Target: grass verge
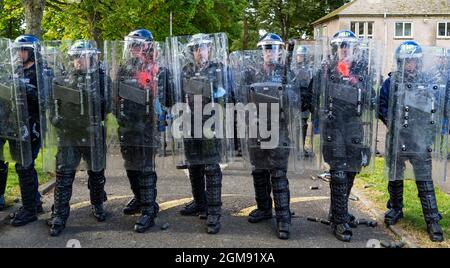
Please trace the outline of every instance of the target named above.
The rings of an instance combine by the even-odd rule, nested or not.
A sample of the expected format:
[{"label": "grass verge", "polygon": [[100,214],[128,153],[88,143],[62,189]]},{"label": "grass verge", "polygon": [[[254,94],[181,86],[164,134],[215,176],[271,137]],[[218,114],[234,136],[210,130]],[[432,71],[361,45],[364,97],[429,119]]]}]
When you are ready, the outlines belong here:
[{"label": "grass verge", "polygon": [[[442,243],[433,243],[429,240],[424,219],[416,185],[414,181],[405,181],[404,196],[404,210],[405,218],[397,225],[401,228],[407,231],[419,246],[424,247],[450,247],[450,241],[446,241]],[[386,204],[389,198],[387,187],[388,183],[384,175],[384,159],[377,157],[375,167],[375,172],[373,175],[365,174],[358,175],[358,180],[356,180],[355,185],[361,193],[363,193],[369,200],[373,202],[378,210],[385,211],[386,209]],[[443,219],[440,223],[443,229],[446,238],[450,240],[450,196],[436,188],[437,197],[439,210],[443,217]]]}]

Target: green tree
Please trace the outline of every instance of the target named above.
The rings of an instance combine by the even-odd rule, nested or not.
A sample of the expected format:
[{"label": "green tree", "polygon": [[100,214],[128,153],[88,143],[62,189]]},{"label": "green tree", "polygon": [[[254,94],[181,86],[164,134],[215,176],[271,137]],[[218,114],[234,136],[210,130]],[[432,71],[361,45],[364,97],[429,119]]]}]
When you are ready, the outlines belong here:
[{"label": "green tree", "polygon": [[192,23],[195,28],[195,32],[203,32],[207,33],[220,32],[227,32],[230,46],[238,46],[242,36],[242,23],[241,21],[248,1],[242,0],[201,0],[197,6],[196,13],[192,21]]},{"label": "green tree", "polygon": [[13,38],[24,32],[32,33],[47,39],[75,39],[80,38],[96,40],[101,48],[104,39],[113,40],[120,40],[130,31],[139,28],[146,28],[152,31],[157,40],[163,40],[170,35],[170,13],[173,12],[173,35],[186,35],[201,32],[209,33],[214,32],[228,32],[231,50],[244,49],[254,49],[261,32],[268,31],[279,33],[284,39],[304,37],[312,39],[313,31],[311,23],[350,0],[187,0],[183,1],[175,0],[154,0],[150,1],[132,0],[0,0],[0,32],[2,36]]},{"label": "green tree", "polygon": [[35,35],[36,36],[40,38],[42,34],[42,19],[44,11],[45,5],[46,0],[22,0],[23,8],[24,6],[24,11],[26,27],[26,33]]},{"label": "green tree", "polygon": [[301,38],[305,37],[309,39],[313,37],[313,28],[311,23],[348,2],[350,0],[267,0],[260,0],[256,9],[257,24],[262,30],[274,32],[278,33],[285,40],[292,38]]},{"label": "green tree", "polygon": [[14,38],[23,33],[25,29],[23,27],[25,20],[22,4],[20,0],[0,0],[0,36],[8,38]]},{"label": "green tree", "polygon": [[80,0],[76,2],[49,0],[44,17],[44,37],[48,39],[58,39],[91,38],[96,40],[101,47],[104,39],[113,40],[120,40],[129,32],[137,28],[146,28],[152,31],[157,40],[163,40],[170,35],[170,13],[173,12],[173,35],[186,35],[201,32],[228,32],[232,41],[240,39],[241,31],[241,14],[246,1],[242,0],[190,0],[186,1],[170,0],[155,0],[151,1],[129,0],[114,1],[110,0]]},{"label": "green tree", "polygon": [[247,0],[246,6],[242,15],[242,26],[241,43],[238,45],[236,45],[232,48],[246,50],[250,49],[254,49],[257,42],[260,36],[259,32],[261,28],[259,26],[259,16],[258,18],[259,1],[255,0]]}]

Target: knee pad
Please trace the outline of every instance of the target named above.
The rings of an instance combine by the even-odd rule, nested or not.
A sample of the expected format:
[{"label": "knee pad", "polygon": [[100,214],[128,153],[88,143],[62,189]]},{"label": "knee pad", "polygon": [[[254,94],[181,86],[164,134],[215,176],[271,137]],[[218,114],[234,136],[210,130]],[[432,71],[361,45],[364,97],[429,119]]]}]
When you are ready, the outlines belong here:
[{"label": "knee pad", "polygon": [[343,171],[331,171],[331,182],[333,183],[342,184],[346,184],[348,179],[347,174],[347,172]]},{"label": "knee pad", "polygon": [[190,177],[203,177],[204,175],[204,166],[200,165],[190,165],[188,169]]},{"label": "knee pad", "polygon": [[74,171],[57,171],[56,174],[56,186],[59,187],[71,187],[76,174],[76,172]]},{"label": "knee pad", "polygon": [[421,193],[426,193],[435,192],[434,185],[435,184],[431,181],[416,181],[416,184],[418,188],[419,194],[420,197]]},{"label": "knee pad", "polygon": [[220,166],[218,164],[215,164],[211,165],[206,165],[205,168],[205,175],[208,176],[221,176],[222,174],[222,172]]},{"label": "knee pad", "polygon": [[287,172],[286,171],[286,170],[271,170],[270,173],[271,177],[274,178],[279,178],[286,179]]},{"label": "knee pad", "polygon": [[252,171],[252,174],[254,181],[255,186],[261,186],[266,184],[270,178],[270,173],[268,170],[256,169]]},{"label": "knee pad", "polygon": [[157,176],[155,172],[146,172],[141,175],[140,180],[139,179],[141,189],[143,188],[152,189],[156,187],[157,180]]},{"label": "knee pad", "polygon": [[19,177],[22,177],[33,176],[34,164],[32,164],[27,167],[25,167],[17,163],[16,162],[15,168],[17,173]]}]

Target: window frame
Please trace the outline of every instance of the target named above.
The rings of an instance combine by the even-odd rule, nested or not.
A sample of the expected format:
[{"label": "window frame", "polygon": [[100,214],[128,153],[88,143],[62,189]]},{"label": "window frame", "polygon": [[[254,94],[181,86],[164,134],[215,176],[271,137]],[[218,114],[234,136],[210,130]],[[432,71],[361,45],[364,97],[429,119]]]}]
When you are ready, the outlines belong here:
[{"label": "window frame", "polygon": [[[410,39],[414,38],[414,23],[411,21],[396,21],[394,24],[394,38],[399,39]],[[407,36],[406,34],[405,36],[405,26],[406,24],[410,24],[411,26],[411,35]],[[398,24],[400,23],[403,25],[402,30],[402,35],[400,36],[397,35],[397,24]]]},{"label": "window frame", "polygon": [[[375,21],[362,21],[356,20],[354,21],[350,21],[350,27],[358,38],[365,39],[365,38],[369,39],[373,39],[375,35],[374,33],[375,31]],[[372,24],[372,34],[369,34],[369,24]],[[360,29],[361,23],[363,26],[363,34],[360,34],[361,27]],[[352,29],[352,25],[354,25],[354,29]]]},{"label": "window frame", "polygon": [[[436,37],[439,39],[450,39],[450,21],[438,21],[436,25]],[[445,35],[440,35],[439,32],[439,28],[440,24],[444,24],[445,26]]]}]

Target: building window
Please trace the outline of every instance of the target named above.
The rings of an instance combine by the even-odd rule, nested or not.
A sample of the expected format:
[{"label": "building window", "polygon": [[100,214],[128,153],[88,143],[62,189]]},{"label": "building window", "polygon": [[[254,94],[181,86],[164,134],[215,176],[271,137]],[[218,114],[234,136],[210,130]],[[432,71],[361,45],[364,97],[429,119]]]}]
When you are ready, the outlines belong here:
[{"label": "building window", "polygon": [[397,22],[395,25],[395,37],[398,38],[412,38],[413,36],[413,24],[410,22]]},{"label": "building window", "polygon": [[438,23],[437,32],[438,32],[437,34],[438,38],[450,38],[450,22],[440,22]]},{"label": "building window", "polygon": [[355,33],[359,38],[367,38],[371,39],[373,38],[374,22],[351,22],[351,31]]},{"label": "building window", "polygon": [[373,39],[373,24],[375,23],[371,22],[368,22],[367,25],[367,38],[372,39]]},{"label": "building window", "polygon": [[321,37],[324,37],[328,36],[328,30],[327,26],[323,26],[321,30]]}]

